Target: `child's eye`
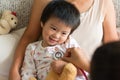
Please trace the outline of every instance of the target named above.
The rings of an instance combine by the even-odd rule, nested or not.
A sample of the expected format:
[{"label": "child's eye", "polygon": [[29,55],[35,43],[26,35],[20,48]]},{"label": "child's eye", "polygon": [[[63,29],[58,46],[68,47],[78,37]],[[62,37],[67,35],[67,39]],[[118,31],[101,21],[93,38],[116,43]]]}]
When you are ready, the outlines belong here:
[{"label": "child's eye", "polygon": [[56,28],[55,27],[51,27],[52,30],[56,30]]},{"label": "child's eye", "polygon": [[67,33],[62,33],[63,35],[67,35]]}]

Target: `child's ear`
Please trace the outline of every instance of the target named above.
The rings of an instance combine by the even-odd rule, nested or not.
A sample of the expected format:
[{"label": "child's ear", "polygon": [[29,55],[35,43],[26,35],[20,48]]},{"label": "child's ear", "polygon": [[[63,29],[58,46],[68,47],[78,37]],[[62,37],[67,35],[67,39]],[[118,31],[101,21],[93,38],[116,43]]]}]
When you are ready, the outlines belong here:
[{"label": "child's ear", "polygon": [[41,28],[43,28],[43,22],[42,21],[40,22]]}]

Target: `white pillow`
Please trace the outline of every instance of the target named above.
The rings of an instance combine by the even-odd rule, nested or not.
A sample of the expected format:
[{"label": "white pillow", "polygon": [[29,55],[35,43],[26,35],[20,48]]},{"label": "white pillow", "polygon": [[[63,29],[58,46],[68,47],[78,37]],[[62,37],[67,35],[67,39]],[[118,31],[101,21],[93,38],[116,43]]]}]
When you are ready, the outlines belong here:
[{"label": "white pillow", "polygon": [[[11,65],[14,53],[15,49],[17,44],[25,29],[26,28],[22,28],[22,29],[14,31],[9,34],[4,35],[0,35],[0,77],[3,77],[1,78],[5,77],[8,77],[9,70]],[[0,79],[1,80],[3,79],[0,78]]]}]

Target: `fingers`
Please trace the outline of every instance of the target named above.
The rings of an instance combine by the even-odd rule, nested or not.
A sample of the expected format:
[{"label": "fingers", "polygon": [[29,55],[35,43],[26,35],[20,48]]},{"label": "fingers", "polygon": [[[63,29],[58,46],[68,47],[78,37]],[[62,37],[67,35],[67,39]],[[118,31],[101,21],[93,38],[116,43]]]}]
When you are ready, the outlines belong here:
[{"label": "fingers", "polygon": [[65,56],[61,59],[68,62],[70,62],[70,57],[65,57]]},{"label": "fingers", "polygon": [[70,56],[74,54],[78,55],[81,51],[82,50],[78,47],[74,47],[72,48],[68,48],[66,51],[65,56],[68,57],[72,57]]},{"label": "fingers", "polygon": [[67,52],[63,55],[66,57],[70,57],[71,55],[71,48],[69,48],[65,51]]}]

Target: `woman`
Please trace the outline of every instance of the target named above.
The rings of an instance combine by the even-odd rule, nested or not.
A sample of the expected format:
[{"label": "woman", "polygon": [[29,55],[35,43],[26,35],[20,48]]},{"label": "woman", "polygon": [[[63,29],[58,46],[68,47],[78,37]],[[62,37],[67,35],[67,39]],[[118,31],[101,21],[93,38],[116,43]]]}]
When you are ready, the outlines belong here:
[{"label": "woman", "polygon": [[[103,43],[107,43],[113,41],[118,40],[118,38],[116,30],[115,14],[114,7],[112,1],[113,0],[66,0],[73,4],[77,7],[81,14],[80,20],[81,18],[81,23],[79,27],[73,34],[80,34],[76,36],[74,36],[75,38],[79,37],[79,43],[81,47],[85,52],[88,57],[89,61],[90,60],[93,52],[99,45]],[[25,32],[18,45],[19,45],[16,50],[13,64],[11,68],[10,75],[10,80],[20,80],[19,70],[21,66],[23,59],[24,54],[26,46],[31,42],[33,42],[39,39],[39,33],[41,32],[40,25],[40,21],[41,14],[46,5],[52,0],[34,0],[33,6],[32,8],[32,12],[28,27],[27,28]],[[86,66],[86,69],[84,70],[88,70],[87,68],[88,68],[87,65],[83,65]],[[84,67],[78,66],[80,67],[84,69]],[[13,73],[16,73],[16,75],[13,75]],[[84,60],[82,57],[81,61],[81,63],[83,59]],[[82,54],[84,53],[79,53]]]}]

